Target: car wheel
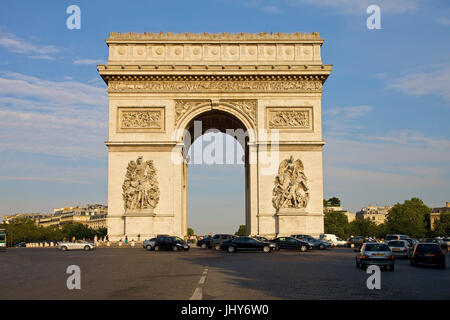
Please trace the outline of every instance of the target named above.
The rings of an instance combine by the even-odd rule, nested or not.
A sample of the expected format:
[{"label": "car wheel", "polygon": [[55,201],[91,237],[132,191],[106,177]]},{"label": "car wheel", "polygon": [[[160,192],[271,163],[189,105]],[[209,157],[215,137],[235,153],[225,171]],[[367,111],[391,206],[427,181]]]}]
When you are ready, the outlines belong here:
[{"label": "car wheel", "polygon": [[201,247],[202,249],[206,249],[207,247],[207,245],[206,244],[202,244]]},{"label": "car wheel", "polygon": [[220,244],[215,244],[215,250],[220,250]]},{"label": "car wheel", "polygon": [[154,249],[154,251],[159,251],[160,247],[159,249],[159,246],[155,246]]},{"label": "car wheel", "polygon": [[229,246],[227,250],[229,253],[234,253],[235,252],[235,248],[233,246]]},{"label": "car wheel", "polygon": [[300,249],[301,252],[306,252],[307,251],[307,247],[305,246],[301,246]]},{"label": "car wheel", "polygon": [[268,253],[270,252],[270,247],[268,246],[264,246],[263,248],[263,252]]},{"label": "car wheel", "polygon": [[84,248],[85,251],[87,251],[91,250],[89,246],[86,245]]},{"label": "car wheel", "polygon": [[176,246],[172,246],[172,251],[178,251],[178,247]]},{"label": "car wheel", "polygon": [[152,248],[152,246],[151,245],[147,245],[146,248],[149,252]]},{"label": "car wheel", "polygon": [[325,246],[322,244],[320,244],[319,247],[320,250],[325,250]]},{"label": "car wheel", "polygon": [[62,251],[66,251],[69,249],[65,246],[62,246],[61,249]]}]

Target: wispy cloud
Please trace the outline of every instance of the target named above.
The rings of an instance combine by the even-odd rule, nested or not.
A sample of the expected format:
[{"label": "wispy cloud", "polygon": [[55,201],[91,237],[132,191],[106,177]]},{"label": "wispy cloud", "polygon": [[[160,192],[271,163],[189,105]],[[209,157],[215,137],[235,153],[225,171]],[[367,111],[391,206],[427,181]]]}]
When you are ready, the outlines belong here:
[{"label": "wispy cloud", "polygon": [[105,61],[100,59],[77,59],[72,62],[76,65],[90,65],[105,64]]},{"label": "wispy cloud", "polygon": [[354,129],[355,127],[354,121],[364,116],[372,110],[372,107],[367,105],[362,105],[360,106],[336,107],[323,111],[324,119],[324,129],[332,135],[349,134],[348,129],[350,125]]},{"label": "wispy cloud", "polygon": [[376,4],[381,7],[381,13],[402,14],[407,13],[411,14],[416,12],[419,7],[420,0],[379,0],[375,2],[372,0],[287,0],[288,3],[294,6],[312,5],[317,7],[329,9],[338,14],[345,15],[366,15],[366,10],[369,5]]},{"label": "wispy cloud", "polygon": [[390,80],[387,85],[388,88],[399,90],[405,94],[413,96],[434,95],[438,95],[450,101],[450,67],[447,65],[442,65],[437,67],[436,66],[428,68],[432,71],[417,72],[406,74],[406,75]]},{"label": "wispy cloud", "polygon": [[42,45],[36,44],[26,40],[22,39],[17,36],[13,34],[0,32],[0,46],[5,48],[9,51],[15,53],[25,54],[30,58],[37,59],[41,59],[52,60],[54,59],[51,55],[59,52],[60,51],[56,46],[50,45]]},{"label": "wispy cloud", "polygon": [[448,18],[437,18],[436,21],[439,25],[447,27],[450,26],[450,19]]}]

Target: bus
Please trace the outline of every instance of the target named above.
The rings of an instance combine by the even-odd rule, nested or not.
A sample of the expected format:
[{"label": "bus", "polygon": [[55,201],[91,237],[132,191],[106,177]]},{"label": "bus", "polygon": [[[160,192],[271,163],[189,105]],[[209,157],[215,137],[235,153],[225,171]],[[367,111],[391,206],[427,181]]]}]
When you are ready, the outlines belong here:
[{"label": "bus", "polygon": [[2,250],[6,249],[6,230],[4,229],[0,229],[0,250]]}]

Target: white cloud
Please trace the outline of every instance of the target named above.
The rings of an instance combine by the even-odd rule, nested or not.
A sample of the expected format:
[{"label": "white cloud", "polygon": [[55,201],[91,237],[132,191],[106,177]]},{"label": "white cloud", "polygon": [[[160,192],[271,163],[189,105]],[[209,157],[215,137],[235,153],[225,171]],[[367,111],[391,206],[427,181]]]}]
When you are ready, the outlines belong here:
[{"label": "white cloud", "polygon": [[106,150],[103,143],[106,139],[107,133],[107,98],[105,89],[75,81],[50,81],[16,73],[5,73],[0,76],[0,116],[2,123],[0,130],[0,151],[10,150],[70,157],[81,157],[98,159],[104,157]]},{"label": "white cloud", "polygon": [[447,64],[446,66],[434,67],[430,67],[431,71],[420,72],[412,73],[393,79],[389,81],[387,87],[392,89],[396,89],[408,95],[414,96],[433,95],[438,95],[450,101],[450,68]]},{"label": "white cloud", "polygon": [[323,121],[325,131],[330,132],[334,135],[346,135],[350,125],[354,129],[360,127],[353,123],[358,119],[364,116],[372,110],[372,106],[362,105],[360,106],[336,107],[323,111],[324,120]]},{"label": "white cloud", "polygon": [[6,33],[0,32],[0,46],[5,48],[11,52],[16,53],[24,54],[31,58],[36,59],[44,59],[51,60],[55,59],[50,55],[60,52],[58,48],[52,45],[39,45],[22,39],[13,34]]},{"label": "white cloud", "polygon": [[436,20],[439,25],[446,27],[450,26],[450,19],[448,18],[437,18]]},{"label": "white cloud", "polygon": [[97,59],[77,59],[72,62],[76,65],[90,65],[105,64],[105,61],[103,60]]},{"label": "white cloud", "polygon": [[307,5],[311,5],[322,8],[329,8],[338,14],[349,15],[366,15],[366,10],[369,5],[375,4],[381,7],[381,13],[403,14],[404,13],[415,13],[419,7],[420,0],[379,0],[375,1],[371,0],[288,0],[288,3],[294,6]]}]

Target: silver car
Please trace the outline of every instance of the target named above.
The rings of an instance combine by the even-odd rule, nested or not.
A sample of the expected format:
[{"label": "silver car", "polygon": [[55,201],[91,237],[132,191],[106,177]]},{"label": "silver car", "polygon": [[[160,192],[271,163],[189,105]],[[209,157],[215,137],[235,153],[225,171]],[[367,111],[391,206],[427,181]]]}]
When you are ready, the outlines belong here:
[{"label": "silver car", "polygon": [[364,268],[370,265],[375,265],[387,268],[391,271],[395,271],[394,270],[395,259],[389,246],[383,243],[367,242],[361,247],[360,251],[356,256],[356,266],[359,268]]},{"label": "silver car", "polygon": [[62,251],[73,250],[83,250],[87,251],[95,249],[96,247],[94,243],[82,240],[79,240],[75,242],[58,242],[57,246],[57,250],[58,249]]},{"label": "silver car", "polygon": [[143,248],[144,248],[150,251],[151,250],[152,250],[155,245],[156,239],[157,238],[150,238],[152,239],[148,239],[143,242]]},{"label": "silver car", "polygon": [[402,257],[407,258],[409,257],[411,252],[411,248],[408,241],[406,240],[391,240],[393,241],[388,241],[387,244],[391,250],[393,255],[396,257]]}]

